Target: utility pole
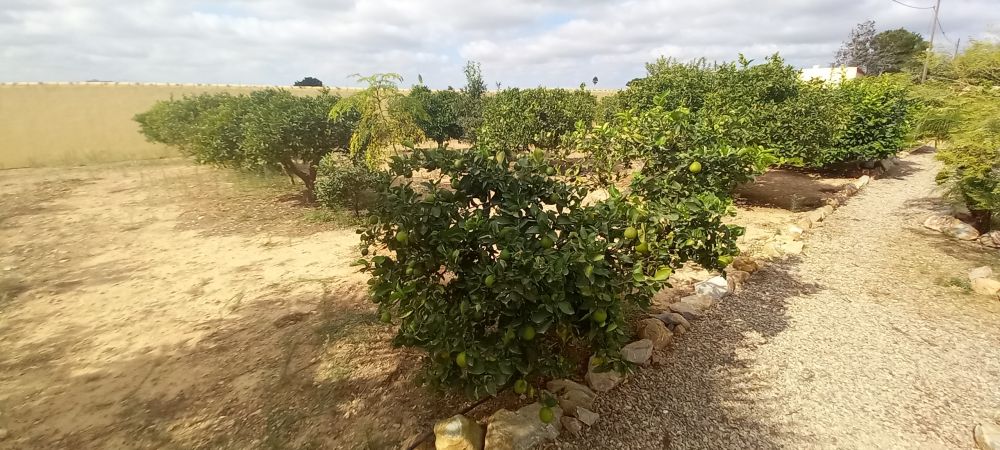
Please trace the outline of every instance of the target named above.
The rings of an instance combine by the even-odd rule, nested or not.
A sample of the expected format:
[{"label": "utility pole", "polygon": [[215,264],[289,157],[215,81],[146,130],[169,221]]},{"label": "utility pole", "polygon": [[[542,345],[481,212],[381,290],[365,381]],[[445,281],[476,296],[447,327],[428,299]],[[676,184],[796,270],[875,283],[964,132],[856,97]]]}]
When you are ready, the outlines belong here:
[{"label": "utility pole", "polygon": [[934,46],[934,40],[938,24],[938,15],[940,7],[940,0],[936,0],[933,18],[931,25],[931,32],[929,44],[925,57],[920,83],[923,83],[926,79],[930,59]]},{"label": "utility pole", "polygon": [[959,51],[959,47],[961,39],[959,36],[955,45],[955,48],[953,56],[953,60],[958,57],[957,56]]}]

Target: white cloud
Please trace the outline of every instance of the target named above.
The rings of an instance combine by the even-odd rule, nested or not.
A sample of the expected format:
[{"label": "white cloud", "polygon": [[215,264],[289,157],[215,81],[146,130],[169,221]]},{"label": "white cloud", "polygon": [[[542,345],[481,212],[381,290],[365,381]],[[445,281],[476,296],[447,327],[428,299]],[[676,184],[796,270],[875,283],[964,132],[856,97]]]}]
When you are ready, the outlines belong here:
[{"label": "white cloud", "polygon": [[[472,3],[465,0],[131,0],[0,0],[0,81],[101,80],[288,84],[306,75],[317,76],[333,86],[347,84],[349,73],[400,72],[411,82],[419,72],[433,86],[462,85],[461,67],[465,59],[481,60],[487,80],[501,80],[506,85],[573,86],[596,75],[604,87],[616,87],[643,72],[643,63],[662,54],[682,59],[732,60],[740,51],[755,59],[779,51],[791,63],[802,66],[827,63],[855,23],[871,18],[882,29],[903,27],[926,34],[930,19],[929,11],[906,8],[887,0],[842,1],[638,0],[611,2],[596,0],[516,0]],[[956,0],[942,5],[942,23],[951,40],[984,35],[997,21],[995,0]],[[907,0],[922,5],[933,0]]]}]

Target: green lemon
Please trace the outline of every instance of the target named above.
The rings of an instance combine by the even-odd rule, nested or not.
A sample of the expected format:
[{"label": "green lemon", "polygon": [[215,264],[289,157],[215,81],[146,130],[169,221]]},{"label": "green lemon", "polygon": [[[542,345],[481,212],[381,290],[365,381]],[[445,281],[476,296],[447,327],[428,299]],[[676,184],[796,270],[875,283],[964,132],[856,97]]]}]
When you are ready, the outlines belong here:
[{"label": "green lemon", "polygon": [[491,274],[486,277],[484,281],[485,284],[488,288],[493,286],[494,285],[496,280],[494,275]]},{"label": "green lemon", "polygon": [[403,244],[407,243],[409,236],[407,232],[405,231],[400,231],[396,233],[395,238],[398,242]]},{"label": "green lemon", "polygon": [[549,166],[545,168],[546,175],[550,176],[555,175],[556,171],[553,167]]},{"label": "green lemon", "polygon": [[521,328],[520,332],[520,336],[522,340],[527,341],[532,341],[536,334],[535,330],[530,324]]},{"label": "green lemon", "polygon": [[391,314],[387,311],[383,311],[381,314],[380,318],[381,322],[386,323],[390,323],[391,321]]},{"label": "green lemon", "polygon": [[505,249],[500,252],[499,257],[502,260],[506,260],[510,258],[510,252],[507,250]]},{"label": "green lemon", "polygon": [[463,164],[462,160],[460,159],[457,159],[453,160],[453,168],[456,169],[461,169]]},{"label": "green lemon", "polygon": [[689,166],[689,171],[696,174],[701,172],[702,170],[702,166],[700,162],[696,161]]},{"label": "green lemon", "polygon": [[541,240],[541,244],[543,248],[551,248],[554,246],[554,242],[550,237],[546,236],[544,236]]},{"label": "green lemon", "polygon": [[644,254],[649,252],[648,244],[644,242],[639,244],[638,244],[635,249],[637,253]]},{"label": "green lemon", "polygon": [[527,381],[523,379],[520,379],[514,382],[514,392],[520,395],[526,393],[528,389],[528,385]]},{"label": "green lemon", "polygon": [[592,356],[590,363],[592,367],[598,367],[605,363],[604,358],[603,358],[599,356],[594,356],[593,358]]},{"label": "green lemon", "polygon": [[731,264],[734,260],[733,256],[725,255],[724,256],[720,256],[718,259],[718,263],[723,266],[727,266]]},{"label": "green lemon", "polygon": [[632,227],[627,227],[624,232],[624,236],[625,238],[630,240],[635,239],[638,235],[638,231],[636,228]]},{"label": "green lemon", "polygon": [[410,276],[414,274],[414,268],[412,267],[407,267],[405,271],[406,276]]},{"label": "green lemon", "polygon": [[535,149],[532,153],[533,158],[537,160],[542,160],[544,157],[544,153],[543,151],[539,149]]},{"label": "green lemon", "polygon": [[594,322],[600,323],[604,323],[607,319],[607,314],[606,309],[600,308],[593,312],[591,317]]},{"label": "green lemon", "polygon": [[669,278],[672,274],[672,268],[665,266],[660,266],[657,270],[654,275],[654,280],[659,281],[663,281]]},{"label": "green lemon", "polygon": [[371,225],[375,225],[378,224],[379,220],[378,217],[374,216],[373,216],[368,219],[368,223]]},{"label": "green lemon", "polygon": [[554,411],[549,407],[542,407],[539,411],[539,418],[543,423],[547,424],[552,422],[555,418]]},{"label": "green lemon", "polygon": [[463,368],[467,367],[468,362],[467,360],[467,356],[465,352],[461,352],[456,356],[455,360],[456,364],[460,367]]}]

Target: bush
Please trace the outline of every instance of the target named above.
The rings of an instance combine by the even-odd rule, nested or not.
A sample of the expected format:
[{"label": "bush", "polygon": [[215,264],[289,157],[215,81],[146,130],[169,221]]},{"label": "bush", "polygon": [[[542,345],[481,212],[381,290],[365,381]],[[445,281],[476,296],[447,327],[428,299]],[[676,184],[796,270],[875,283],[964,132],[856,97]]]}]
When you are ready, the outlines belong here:
[{"label": "bush", "polygon": [[432,139],[441,147],[445,142],[452,139],[460,139],[463,135],[461,126],[458,121],[462,98],[461,94],[451,89],[447,90],[433,91],[422,85],[416,85],[411,89],[409,96],[426,114],[416,116],[417,124],[428,138]]},{"label": "bush", "polygon": [[957,79],[966,83],[983,86],[995,86],[1000,85],[1000,42],[973,41],[972,45],[955,58],[952,64],[952,73]]},{"label": "bush", "polygon": [[317,201],[322,205],[331,208],[341,207],[350,209],[356,217],[360,217],[361,211],[369,209],[375,198],[374,190],[377,183],[381,181],[380,172],[374,172],[362,161],[335,154],[330,154],[323,158],[319,166],[316,188]]},{"label": "bush", "polygon": [[176,147],[200,163],[247,169],[257,169],[278,167],[302,180],[309,200],[314,199],[314,185],[317,167],[322,157],[333,151],[345,151],[358,118],[356,112],[350,111],[334,120],[328,119],[327,113],[341,99],[325,90],[315,96],[295,96],[286,90],[268,89],[246,95],[232,96],[227,94],[203,95],[159,102],[148,111],[134,117],[140,125],[140,130],[149,140]]},{"label": "bush", "polygon": [[562,137],[575,129],[577,122],[581,122],[588,126],[592,123],[596,112],[597,103],[590,91],[540,88],[528,89],[508,88],[487,99],[483,111],[483,123],[478,133],[478,137],[482,143],[496,149],[507,149],[526,150],[533,146],[542,149],[553,149],[558,147]]},{"label": "bush", "polygon": [[461,95],[458,110],[458,123],[462,131],[462,139],[472,143],[477,141],[477,133],[483,122],[483,106],[487,89],[482,74],[479,62],[468,61],[463,69],[466,77],[466,84],[460,91]]},{"label": "bush", "polygon": [[838,137],[836,144],[823,158],[822,165],[853,161],[872,161],[894,156],[905,144],[911,128],[911,114],[915,106],[909,95],[907,75],[885,75],[874,77],[860,78],[842,83],[841,89],[845,99],[848,116],[846,129]]},{"label": "bush", "polygon": [[[381,184],[369,227],[362,234],[365,271],[372,273],[371,290],[383,320],[399,324],[395,343],[427,350],[427,380],[437,386],[464,387],[471,397],[493,394],[509,383],[525,377],[563,375],[577,365],[568,349],[582,347],[593,351],[606,362],[601,366],[621,365],[617,352],[627,338],[625,312],[627,305],[648,306],[651,296],[665,284],[673,269],[691,259],[718,268],[721,256],[735,253],[736,229],[720,223],[727,205],[708,192],[673,203],[647,202],[637,196],[625,197],[613,189],[608,200],[586,207],[582,202],[587,190],[545,175],[550,167],[539,150],[510,164],[509,153],[480,147],[461,152],[446,149],[418,150],[411,155],[393,158],[390,165],[396,180]],[[418,187],[414,174],[425,179]]]}]

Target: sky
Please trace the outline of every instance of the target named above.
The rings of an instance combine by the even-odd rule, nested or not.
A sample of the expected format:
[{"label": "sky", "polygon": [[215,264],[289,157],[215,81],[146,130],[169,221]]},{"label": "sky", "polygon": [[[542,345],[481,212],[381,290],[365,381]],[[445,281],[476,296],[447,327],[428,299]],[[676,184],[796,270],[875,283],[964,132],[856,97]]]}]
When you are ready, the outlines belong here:
[{"label": "sky", "polygon": [[[0,0],[0,82],[109,80],[113,81],[288,85],[306,76],[315,76],[330,86],[353,86],[352,73],[397,72],[405,77],[404,85],[416,83],[418,73],[431,88],[464,85],[462,67],[467,59],[480,62],[487,85],[573,87],[598,76],[598,88],[618,88],[644,73],[644,64],[662,55],[684,61],[704,57],[711,61],[731,61],[741,53],[758,60],[777,51],[796,67],[830,64],[836,51],[856,23],[872,18],[879,30],[903,27],[928,36],[933,11],[907,7],[891,0],[490,0],[252,0],[230,1],[173,0]],[[938,49],[953,49],[955,40],[996,39],[1000,34],[1000,0],[942,0],[940,20],[947,37],[935,39]],[[934,0],[898,0],[913,6],[930,7]]]}]

